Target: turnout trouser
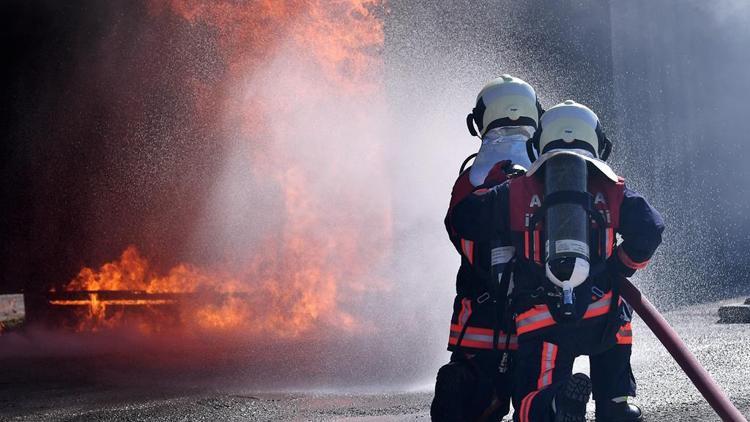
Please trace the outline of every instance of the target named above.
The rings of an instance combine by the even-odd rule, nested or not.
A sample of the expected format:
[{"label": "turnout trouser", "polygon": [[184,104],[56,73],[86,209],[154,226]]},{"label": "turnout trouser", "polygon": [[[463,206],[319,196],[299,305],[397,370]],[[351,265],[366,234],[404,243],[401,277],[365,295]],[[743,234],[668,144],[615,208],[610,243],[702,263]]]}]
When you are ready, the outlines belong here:
[{"label": "turnout trouser", "polygon": [[635,383],[630,364],[632,341],[629,321],[622,324],[614,340],[615,344],[602,350],[602,337],[606,324],[606,317],[600,317],[584,326],[575,325],[571,326],[559,325],[551,328],[542,335],[526,336],[519,338],[519,345],[514,361],[514,389],[513,394],[514,422],[545,422],[554,420],[552,404],[555,395],[572,374],[573,364],[576,357],[582,355],[588,355],[590,360],[590,372],[592,383],[594,400],[609,400],[613,398],[625,396],[635,396]]},{"label": "turnout trouser", "polygon": [[432,421],[448,422],[488,420],[499,420],[509,412],[511,397],[511,372],[502,373],[498,371],[502,353],[487,351],[468,356],[462,352],[454,352],[448,365],[443,366],[438,373],[435,395],[431,408]]}]

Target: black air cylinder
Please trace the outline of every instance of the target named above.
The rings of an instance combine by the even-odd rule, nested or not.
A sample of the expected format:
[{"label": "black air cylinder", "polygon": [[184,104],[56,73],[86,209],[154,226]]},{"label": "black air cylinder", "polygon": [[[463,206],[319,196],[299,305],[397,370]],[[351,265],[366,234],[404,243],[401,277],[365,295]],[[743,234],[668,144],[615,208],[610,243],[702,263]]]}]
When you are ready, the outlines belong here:
[{"label": "black air cylinder", "polygon": [[[573,294],[572,289],[585,280],[589,272],[589,216],[582,204],[564,200],[547,208],[545,219],[545,230],[547,237],[545,261],[549,280],[563,289],[563,314],[572,313]],[[587,193],[587,163],[583,158],[570,154],[562,154],[550,158],[545,164],[545,199],[552,198],[554,193],[565,192],[570,199],[575,192]]]}]

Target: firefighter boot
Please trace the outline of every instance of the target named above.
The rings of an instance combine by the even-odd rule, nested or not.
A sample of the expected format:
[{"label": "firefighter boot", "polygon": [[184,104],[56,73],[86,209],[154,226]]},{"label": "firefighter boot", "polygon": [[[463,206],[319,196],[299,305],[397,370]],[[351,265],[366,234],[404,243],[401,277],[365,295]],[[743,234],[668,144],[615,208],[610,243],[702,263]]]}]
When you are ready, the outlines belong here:
[{"label": "firefighter boot", "polygon": [[643,420],[641,410],[638,406],[628,403],[627,400],[615,401],[605,400],[607,401],[596,401],[596,422],[637,422]]},{"label": "firefighter boot", "polygon": [[555,422],[586,422],[586,408],[591,392],[592,386],[591,381],[586,374],[578,373],[571,376],[556,394],[553,403],[553,408],[555,412]]}]

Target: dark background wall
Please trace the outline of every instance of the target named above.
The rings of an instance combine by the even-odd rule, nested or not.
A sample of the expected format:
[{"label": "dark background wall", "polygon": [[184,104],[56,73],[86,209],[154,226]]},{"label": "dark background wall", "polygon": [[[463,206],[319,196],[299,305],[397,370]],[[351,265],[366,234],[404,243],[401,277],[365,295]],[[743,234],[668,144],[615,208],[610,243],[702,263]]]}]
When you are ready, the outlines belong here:
[{"label": "dark background wall", "polygon": [[209,131],[193,118],[197,113],[192,91],[184,89],[188,78],[209,83],[221,65],[197,29],[175,19],[149,14],[145,6],[136,2],[107,2],[7,1],[1,6],[3,62],[0,81],[3,87],[1,182],[0,187],[0,290],[43,289],[66,282],[84,265],[98,265],[115,257],[129,244],[136,244],[148,255],[158,255],[164,267],[181,259],[189,225],[205,201],[221,151],[215,139],[217,133]]},{"label": "dark background wall", "polygon": [[750,240],[749,194],[750,168],[746,165],[750,82],[746,75],[750,59],[746,50],[749,41],[750,5],[742,1],[723,0],[709,3],[690,1],[677,4],[667,1],[611,2],[613,77],[620,154],[616,159],[632,184],[649,196],[664,215],[669,225],[662,250],[649,275],[648,284],[662,302],[700,301],[709,298],[746,294],[750,291],[747,275],[750,263],[746,253]]}]

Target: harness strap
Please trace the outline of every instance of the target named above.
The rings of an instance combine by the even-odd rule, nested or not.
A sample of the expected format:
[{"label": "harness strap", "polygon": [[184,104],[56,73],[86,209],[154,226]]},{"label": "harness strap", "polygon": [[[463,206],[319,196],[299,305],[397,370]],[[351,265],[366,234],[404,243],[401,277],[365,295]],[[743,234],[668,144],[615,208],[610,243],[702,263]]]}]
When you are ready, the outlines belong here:
[{"label": "harness strap", "polygon": [[[555,325],[557,323],[552,313],[547,305],[540,304],[518,315],[516,319],[516,330],[518,335],[522,335],[533,331]],[[609,292],[596,301],[589,304],[585,313],[582,318],[583,320],[597,317],[608,314],[611,309],[612,303],[617,304],[618,300],[614,296],[613,292]]]},{"label": "harness strap", "polygon": [[[507,311],[508,307],[508,293],[511,275],[513,271],[514,262],[512,259],[505,263],[502,274],[501,273],[499,283],[495,288],[496,294],[494,295],[493,302],[494,307],[493,312],[493,349],[497,349],[499,339],[498,314],[498,301],[502,301],[504,305],[503,310],[504,316]],[[511,330],[509,325],[505,325],[508,332],[506,338],[506,350],[510,340]],[[490,284],[495,284],[494,280],[490,280]]]},{"label": "harness strap", "polygon": [[552,206],[560,204],[580,204],[585,210],[592,210],[594,198],[589,192],[573,191],[558,191],[546,195],[541,208],[545,210]]},{"label": "harness strap", "polygon": [[[596,223],[600,233],[598,237],[600,245],[599,250],[606,254],[608,239],[606,235],[607,225],[604,217],[594,206],[594,198],[589,192],[569,191],[558,191],[545,196],[544,200],[539,208],[529,219],[527,229],[529,257],[531,259],[536,256],[536,226],[544,217],[545,213],[549,207],[560,204],[577,204],[582,206],[592,220]],[[541,241],[539,243],[541,248]]]}]

